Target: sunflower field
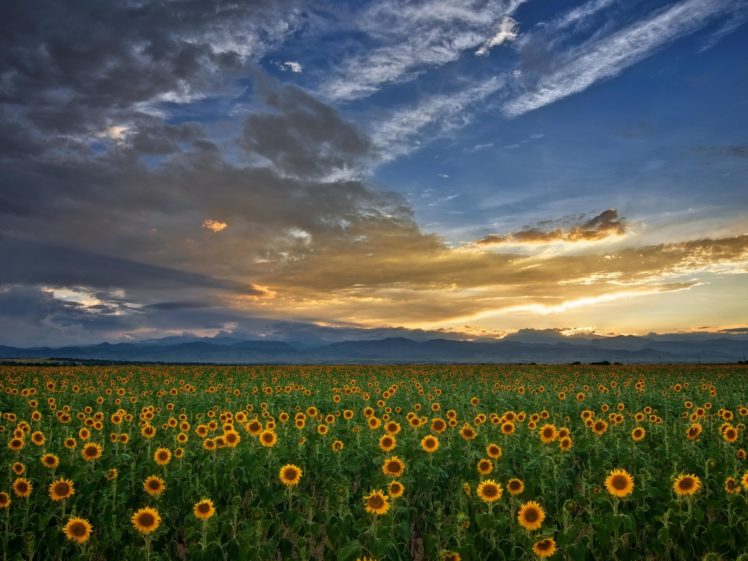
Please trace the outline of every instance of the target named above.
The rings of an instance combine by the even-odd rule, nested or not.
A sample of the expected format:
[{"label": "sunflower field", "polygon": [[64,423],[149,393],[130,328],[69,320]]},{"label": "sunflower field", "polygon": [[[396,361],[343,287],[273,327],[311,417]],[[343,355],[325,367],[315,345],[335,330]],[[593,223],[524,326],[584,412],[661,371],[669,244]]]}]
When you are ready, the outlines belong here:
[{"label": "sunflower field", "polygon": [[522,365],[296,366],[210,366],[122,365],[85,367],[0,366],[0,532],[3,560],[374,560],[711,560],[748,561],[748,476],[746,422],[748,415],[748,370],[742,366],[533,366]]}]

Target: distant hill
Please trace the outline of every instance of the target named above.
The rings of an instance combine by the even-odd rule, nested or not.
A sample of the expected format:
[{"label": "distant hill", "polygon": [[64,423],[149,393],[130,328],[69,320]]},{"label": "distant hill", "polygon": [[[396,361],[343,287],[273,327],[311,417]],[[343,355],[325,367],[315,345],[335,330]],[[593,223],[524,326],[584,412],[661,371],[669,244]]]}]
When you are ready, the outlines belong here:
[{"label": "distant hill", "polygon": [[573,362],[670,363],[735,363],[744,359],[748,352],[748,341],[743,338],[711,337],[700,339],[689,336],[617,337],[565,337],[556,333],[528,332],[508,336],[502,340],[477,342],[446,339],[418,341],[404,337],[394,337],[366,340],[347,340],[333,343],[312,345],[302,342],[243,340],[226,337],[214,338],[169,338],[130,343],[106,343],[84,346],[19,348],[0,345],[0,359],[53,358],[126,362],[253,363],[469,363],[569,363]]}]

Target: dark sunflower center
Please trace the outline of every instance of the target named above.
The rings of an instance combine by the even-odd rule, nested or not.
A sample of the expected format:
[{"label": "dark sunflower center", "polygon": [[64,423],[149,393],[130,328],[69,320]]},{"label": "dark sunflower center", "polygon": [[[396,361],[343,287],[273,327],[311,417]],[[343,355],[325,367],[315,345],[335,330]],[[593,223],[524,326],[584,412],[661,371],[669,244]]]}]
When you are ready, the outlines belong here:
[{"label": "dark sunflower center", "polygon": [[525,515],[524,516],[526,521],[531,523],[536,522],[539,518],[539,512],[534,508],[530,508],[525,511]]},{"label": "dark sunflower center", "polygon": [[542,551],[545,551],[551,548],[551,542],[548,540],[543,540],[537,544],[537,548]]},{"label": "dark sunflower center", "polygon": [[70,491],[70,485],[64,482],[61,482],[56,484],[55,489],[55,493],[59,496],[64,496],[68,495]]},{"label": "dark sunflower center", "polygon": [[509,483],[509,485],[510,489],[514,490],[518,490],[520,487],[520,486],[519,482],[513,481]]},{"label": "dark sunflower center", "polygon": [[198,507],[198,511],[203,514],[209,513],[210,509],[210,505],[206,503],[201,503]]},{"label": "dark sunflower center", "polygon": [[689,490],[693,488],[694,486],[694,480],[691,478],[685,478],[681,480],[680,484],[680,488],[683,490]]},{"label": "dark sunflower center", "polygon": [[152,526],[155,522],[153,515],[149,513],[141,513],[138,520],[141,526],[148,527]]},{"label": "dark sunflower center", "polygon": [[483,494],[487,497],[491,498],[497,496],[498,492],[498,490],[496,486],[492,485],[486,485],[483,489]]},{"label": "dark sunflower center", "polygon": [[375,496],[370,497],[368,501],[369,506],[374,509],[379,509],[383,507],[384,505],[384,501],[382,497],[378,495],[373,495]]},{"label": "dark sunflower center", "polygon": [[618,490],[622,490],[626,489],[628,485],[628,481],[626,477],[622,475],[617,475],[612,478],[611,483],[614,489]]},{"label": "dark sunflower center", "polygon": [[72,524],[70,530],[72,534],[76,537],[83,537],[86,533],[86,528],[84,524],[79,522],[75,522],[77,523]]},{"label": "dark sunflower center", "polygon": [[160,487],[160,482],[159,482],[155,480],[151,480],[149,483],[149,488],[153,490],[158,490]]},{"label": "dark sunflower center", "polygon": [[286,479],[290,480],[294,480],[297,478],[297,474],[296,470],[292,468],[288,468],[285,472],[285,475]]}]

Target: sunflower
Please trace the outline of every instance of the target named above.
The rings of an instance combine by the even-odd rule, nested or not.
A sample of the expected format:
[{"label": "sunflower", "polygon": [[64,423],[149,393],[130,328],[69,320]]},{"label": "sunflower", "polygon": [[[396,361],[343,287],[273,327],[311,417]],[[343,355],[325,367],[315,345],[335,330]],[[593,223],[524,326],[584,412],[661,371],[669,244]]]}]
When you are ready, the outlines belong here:
[{"label": "sunflower", "polygon": [[722,435],[725,441],[729,443],[734,443],[738,438],[739,434],[735,427],[729,426],[723,431]]},{"label": "sunflower", "polygon": [[701,481],[698,476],[691,474],[680,474],[675,480],[672,487],[675,494],[680,497],[694,495],[701,489]]},{"label": "sunflower", "polygon": [[54,454],[46,453],[40,458],[41,464],[45,467],[49,469],[56,469],[59,465],[59,457]]},{"label": "sunflower", "polygon": [[401,425],[395,421],[390,421],[385,424],[385,431],[391,435],[396,435],[400,433],[401,429]]},{"label": "sunflower", "polygon": [[[241,441],[241,437],[239,433],[232,429],[225,431],[224,440],[227,446],[231,448],[236,448]],[[180,441],[178,437],[179,442],[183,444],[187,441],[186,435],[183,435],[186,437]]]},{"label": "sunflower", "polygon": [[388,499],[381,490],[372,490],[369,495],[364,497],[365,508],[366,512],[372,513],[378,515],[382,515],[387,513],[390,507]]},{"label": "sunflower", "polygon": [[503,452],[501,447],[497,444],[491,443],[486,446],[486,452],[489,457],[493,459],[497,459],[501,458]]},{"label": "sunflower", "polygon": [[550,537],[537,541],[533,546],[533,551],[537,556],[541,558],[545,558],[550,557],[555,554],[557,550],[557,546],[554,538]]},{"label": "sunflower", "polygon": [[506,487],[509,493],[514,496],[520,495],[524,492],[525,488],[524,482],[520,479],[516,478],[512,478],[507,481]]},{"label": "sunflower", "polygon": [[157,464],[163,466],[167,465],[171,460],[172,455],[170,450],[166,448],[158,448],[154,454],[154,459]]},{"label": "sunflower", "polygon": [[332,444],[332,449],[334,452],[338,452],[342,450],[344,447],[344,442],[340,440],[334,440]]},{"label": "sunflower", "polygon": [[75,494],[73,481],[62,478],[52,482],[49,486],[48,491],[50,498],[54,501],[60,501],[65,500]]},{"label": "sunflower", "polygon": [[97,443],[87,443],[81,450],[81,454],[85,461],[93,461],[99,459],[102,455],[103,447]]},{"label": "sunflower", "polygon": [[275,432],[268,429],[266,429],[261,432],[259,436],[259,440],[263,447],[273,448],[277,442],[277,436]]},{"label": "sunflower", "polygon": [[146,492],[150,495],[156,497],[160,495],[164,492],[166,488],[166,484],[164,480],[157,476],[149,476],[144,480],[143,487]]},{"label": "sunflower", "polygon": [[516,427],[513,421],[505,421],[501,426],[501,433],[507,436],[512,435],[516,431]]},{"label": "sunflower", "polygon": [[634,482],[632,476],[627,471],[620,469],[615,469],[609,473],[605,481],[605,486],[609,494],[619,498],[623,498],[631,494],[634,488]]},{"label": "sunflower", "polygon": [[426,435],[421,441],[421,446],[423,450],[429,453],[435,452],[439,447],[439,441],[437,437],[432,435]]},{"label": "sunflower", "polygon": [[469,441],[474,440],[477,436],[477,432],[470,425],[466,423],[460,430],[460,434],[464,440]]},{"label": "sunflower", "polygon": [[22,498],[29,497],[33,489],[33,486],[29,480],[22,477],[18,477],[14,482],[12,486],[13,490],[17,497]]},{"label": "sunflower", "polygon": [[388,485],[388,493],[391,498],[397,498],[403,495],[405,489],[403,484],[398,481],[394,480]]},{"label": "sunflower", "polygon": [[384,475],[395,478],[402,476],[405,470],[405,465],[403,461],[396,456],[392,456],[392,457],[385,459],[382,468]]},{"label": "sunflower", "polygon": [[748,470],[743,473],[743,474],[740,481],[741,484],[744,489],[748,490]]},{"label": "sunflower", "polygon": [[203,498],[194,505],[193,510],[194,516],[199,519],[205,521],[212,517],[215,513],[215,508],[212,500],[207,498]]},{"label": "sunflower", "polygon": [[144,507],[135,512],[131,518],[131,522],[134,528],[140,533],[146,535],[150,534],[156,531],[160,525],[161,521],[161,518],[157,510],[150,507]]},{"label": "sunflower", "polygon": [[83,518],[70,518],[64,527],[63,531],[68,540],[77,542],[79,544],[85,543],[90,537],[92,529],[92,526],[89,521]]},{"label": "sunflower", "polygon": [[397,444],[397,441],[394,435],[386,434],[379,439],[379,448],[385,452],[389,452],[395,448]]},{"label": "sunflower", "polygon": [[446,430],[447,426],[446,422],[442,419],[437,417],[437,418],[432,419],[431,423],[431,427],[432,431],[438,433],[442,433]]},{"label": "sunflower", "polygon": [[729,494],[736,494],[740,492],[740,486],[735,478],[731,477],[727,477],[724,482],[724,487],[725,491]]},{"label": "sunflower", "polygon": [[12,466],[12,470],[14,474],[18,476],[23,475],[26,471],[26,465],[20,462],[15,462]]},{"label": "sunflower", "polygon": [[479,460],[477,464],[477,470],[480,475],[488,475],[493,472],[494,467],[493,463],[490,459],[484,458]]},{"label": "sunflower", "polygon": [[541,427],[539,434],[539,438],[544,444],[548,444],[555,441],[558,437],[557,428],[552,424],[546,424]]},{"label": "sunflower", "polygon": [[529,531],[536,530],[540,528],[545,518],[545,512],[539,503],[532,501],[528,501],[521,506],[517,516],[518,523],[524,528]]},{"label": "sunflower", "polygon": [[7,492],[3,491],[4,492],[0,492],[0,510],[9,508],[11,503],[11,499],[9,494]]},{"label": "sunflower", "polygon": [[592,427],[593,432],[597,435],[600,436],[604,435],[608,428],[608,424],[605,420],[598,420],[593,422]]},{"label": "sunflower", "polygon": [[703,429],[702,425],[698,423],[694,423],[687,429],[686,435],[689,440],[697,440],[702,433]]},{"label": "sunflower", "polygon": [[573,446],[573,440],[569,437],[564,437],[559,440],[559,449],[564,452],[567,452],[571,450]]},{"label": "sunflower", "polygon": [[17,452],[24,448],[25,442],[23,438],[14,437],[8,441],[8,448],[12,451]]},{"label": "sunflower", "polygon": [[106,479],[111,481],[117,479],[119,474],[118,469],[116,468],[112,468],[107,471],[106,475]]},{"label": "sunflower", "polygon": [[303,474],[302,469],[295,465],[291,464],[286,464],[279,470],[279,478],[281,482],[288,487],[290,487],[298,485]]},{"label": "sunflower", "polygon": [[643,440],[646,436],[646,432],[644,428],[640,427],[635,427],[631,432],[631,437],[634,441],[638,442]]},{"label": "sunflower", "polygon": [[491,503],[500,499],[503,493],[503,490],[500,484],[490,478],[481,482],[476,489],[476,493],[484,502]]},{"label": "sunflower", "polygon": [[32,443],[38,446],[42,445],[46,442],[46,438],[44,434],[40,431],[36,431],[32,433],[31,438]]}]

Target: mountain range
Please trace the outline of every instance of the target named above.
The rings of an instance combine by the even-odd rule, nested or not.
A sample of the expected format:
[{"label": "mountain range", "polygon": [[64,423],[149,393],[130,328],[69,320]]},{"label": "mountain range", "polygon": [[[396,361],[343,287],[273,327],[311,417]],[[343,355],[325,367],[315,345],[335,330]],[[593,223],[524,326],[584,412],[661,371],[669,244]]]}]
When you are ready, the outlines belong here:
[{"label": "mountain range", "polygon": [[391,337],[372,339],[345,340],[329,343],[270,340],[248,340],[228,335],[213,337],[199,337],[187,335],[132,342],[59,347],[41,347],[27,348],[0,346],[0,359],[32,359],[49,358],[130,362],[283,364],[324,363],[571,363],[615,362],[626,363],[729,363],[744,362],[748,353],[748,339],[743,335],[690,334],[635,336],[564,335],[554,330],[524,330],[501,339],[473,341],[438,338],[420,340],[403,337]]}]

